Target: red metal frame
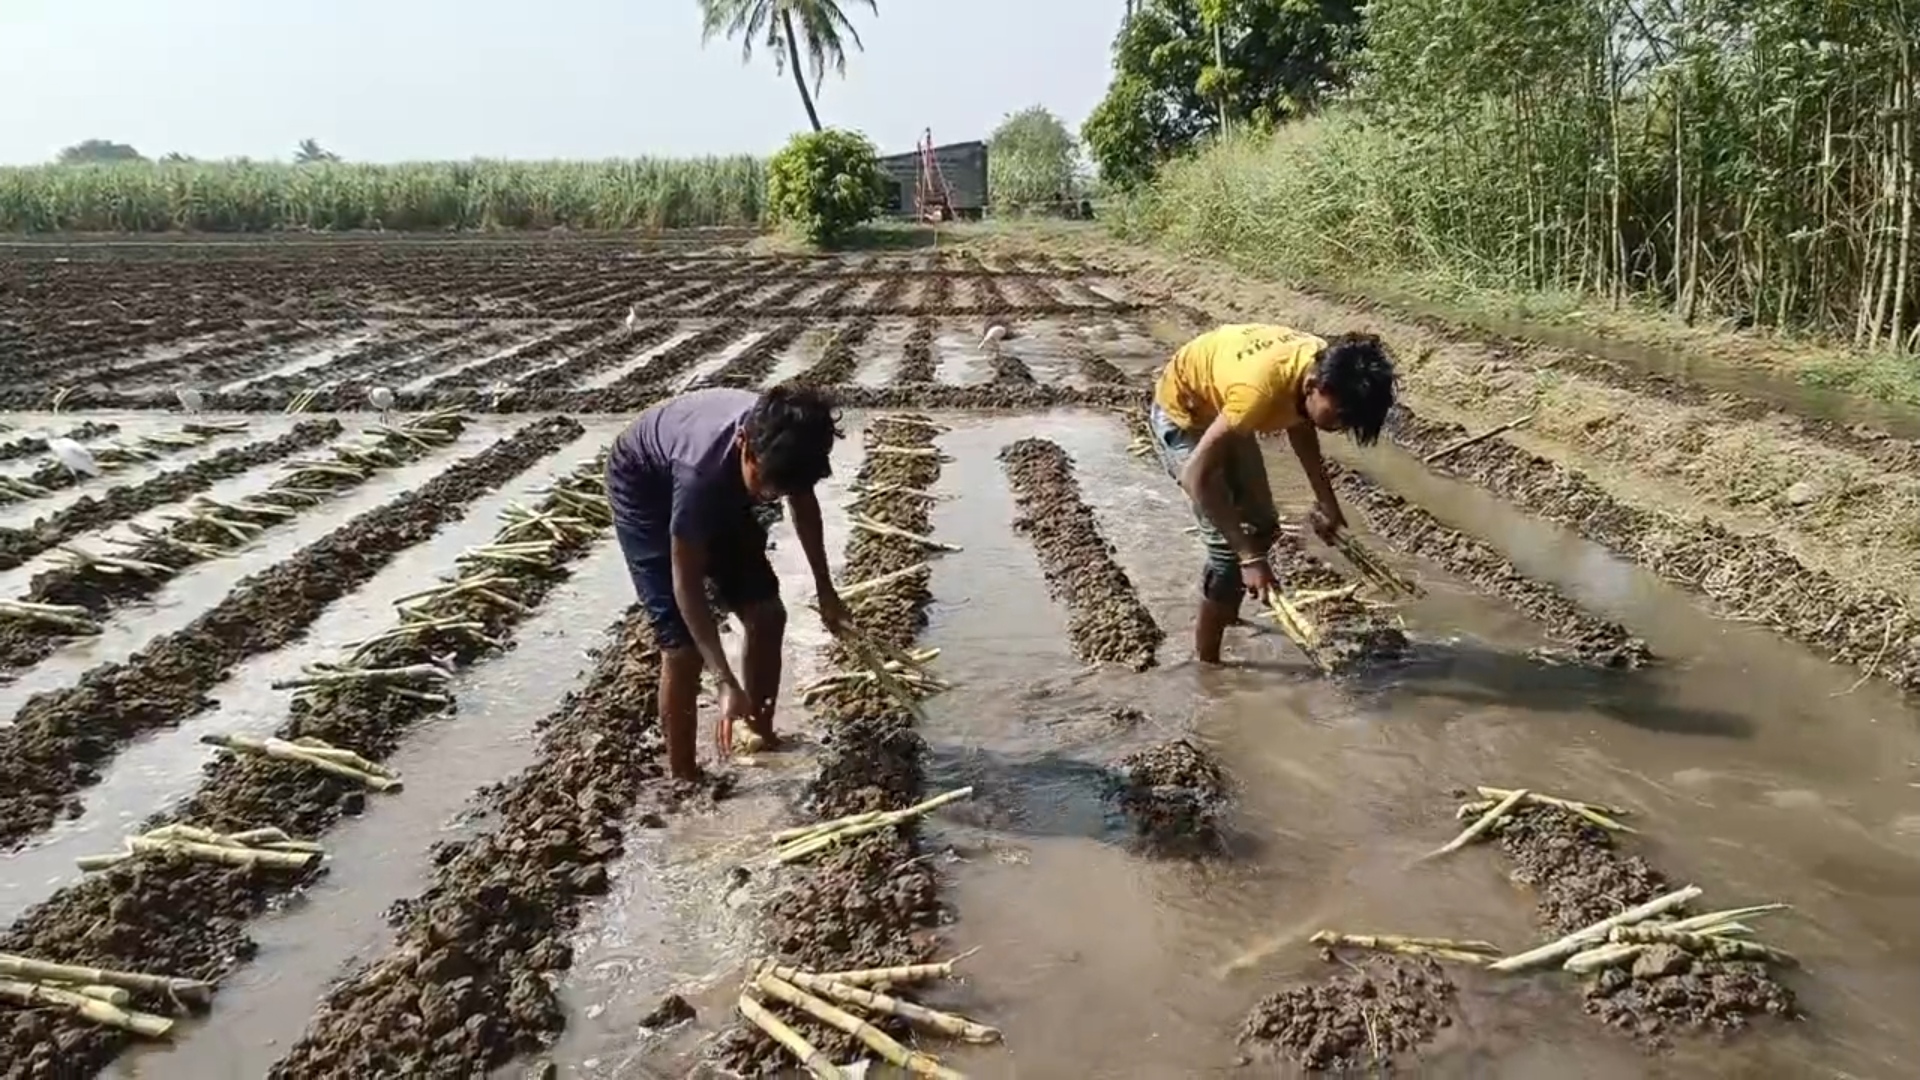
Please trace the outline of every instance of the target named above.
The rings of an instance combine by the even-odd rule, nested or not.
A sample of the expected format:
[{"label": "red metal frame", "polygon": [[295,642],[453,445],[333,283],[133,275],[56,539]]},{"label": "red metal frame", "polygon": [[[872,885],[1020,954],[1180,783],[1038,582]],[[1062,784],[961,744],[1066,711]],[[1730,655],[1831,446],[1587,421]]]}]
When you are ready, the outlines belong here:
[{"label": "red metal frame", "polygon": [[936,222],[951,221],[954,215],[951,190],[937,161],[929,127],[917,148],[922,159],[916,189],[916,206],[919,218],[923,221]]}]

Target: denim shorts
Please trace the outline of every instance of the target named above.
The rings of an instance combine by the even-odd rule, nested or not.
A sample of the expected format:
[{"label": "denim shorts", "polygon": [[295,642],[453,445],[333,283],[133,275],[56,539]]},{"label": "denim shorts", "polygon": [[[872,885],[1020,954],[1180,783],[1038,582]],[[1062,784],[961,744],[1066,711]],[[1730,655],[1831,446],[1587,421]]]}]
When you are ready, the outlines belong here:
[{"label": "denim shorts", "polygon": [[[693,644],[675,597],[671,561],[671,541],[663,525],[652,527],[616,518],[615,531],[634,588],[647,613],[660,649],[677,649]],[[735,526],[715,532],[710,541],[707,572],[709,597],[716,597],[727,611],[737,612],[779,597],[779,582],[767,556],[768,536],[765,528],[757,519],[744,517]]]},{"label": "denim shorts", "polygon": [[[1279,531],[1275,508],[1269,503],[1263,504],[1249,497],[1259,486],[1256,479],[1264,468],[1260,447],[1253,437],[1235,437],[1227,448],[1219,480],[1225,484],[1228,501],[1249,533],[1270,543]],[[1206,598],[1224,603],[1237,602],[1243,595],[1237,552],[1211,522],[1196,501],[1191,505],[1208,556],[1201,589]],[[1148,409],[1148,421],[1157,454],[1167,474],[1178,483],[1182,471],[1198,444],[1199,433],[1179,428],[1155,401]]]}]

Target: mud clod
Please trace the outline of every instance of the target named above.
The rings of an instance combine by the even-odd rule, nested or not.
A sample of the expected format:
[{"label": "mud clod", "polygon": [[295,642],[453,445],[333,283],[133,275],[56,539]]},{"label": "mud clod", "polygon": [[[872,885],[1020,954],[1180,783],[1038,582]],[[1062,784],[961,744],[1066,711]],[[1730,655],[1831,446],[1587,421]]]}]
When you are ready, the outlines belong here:
[{"label": "mud clod", "polygon": [[1224,771],[1212,754],[1184,736],[1130,753],[1114,765],[1115,799],[1140,836],[1158,844],[1212,842],[1218,838],[1219,819],[1228,803],[1229,785]]},{"label": "mud clod", "polygon": [[1261,1000],[1246,1018],[1238,1039],[1259,1057],[1291,1060],[1310,1070],[1339,1072],[1391,1069],[1397,1057],[1412,1053],[1452,1022],[1450,1010],[1457,991],[1440,966],[1433,961],[1367,956],[1349,971],[1318,982],[1291,987]]}]

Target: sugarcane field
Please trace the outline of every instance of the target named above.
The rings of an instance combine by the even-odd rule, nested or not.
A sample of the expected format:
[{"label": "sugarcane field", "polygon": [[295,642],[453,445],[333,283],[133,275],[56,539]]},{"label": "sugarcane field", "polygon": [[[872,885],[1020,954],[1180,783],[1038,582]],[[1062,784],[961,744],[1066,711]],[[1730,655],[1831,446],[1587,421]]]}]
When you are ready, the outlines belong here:
[{"label": "sugarcane field", "polygon": [[[1410,1070],[1436,1075],[1894,1076],[1914,1066],[1920,837],[1913,553],[1859,552],[1831,514],[1742,532],[1701,457],[1744,444],[1739,491],[1852,472],[1856,510],[1891,515],[1920,497],[1920,441],[1798,413],[1782,402],[1330,295],[1210,277],[1086,231],[948,233],[936,249],[768,255],[745,230],[651,235],[22,242],[0,257],[0,699],[0,1077],[857,1076],[1168,1076]],[[825,391],[842,431],[818,494],[827,554],[852,627],[829,634],[791,524],[767,533],[788,621],[775,747],[739,730],[727,756],[712,747],[713,687],[700,703],[700,780],[671,777],[658,705],[663,656],[615,540],[608,449],[648,406],[710,387]],[[1155,376],[1182,342],[1214,325],[1259,316],[1323,334],[1364,327],[1394,350],[1403,387],[1377,448],[1327,439],[1328,473],[1351,525],[1330,542],[1284,520],[1269,551],[1276,586],[1226,630],[1226,664],[1196,665],[1189,642],[1204,556],[1193,509],[1159,458],[1147,410]],[[1283,439],[1260,444],[1282,508],[1312,499]],[[1617,426],[1689,434],[1623,459]]]}]

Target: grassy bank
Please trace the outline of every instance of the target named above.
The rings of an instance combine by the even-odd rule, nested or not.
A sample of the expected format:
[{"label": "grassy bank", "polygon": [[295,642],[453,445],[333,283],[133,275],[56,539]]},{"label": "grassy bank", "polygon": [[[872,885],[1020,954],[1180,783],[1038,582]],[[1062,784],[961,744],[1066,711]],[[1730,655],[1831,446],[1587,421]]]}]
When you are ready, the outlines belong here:
[{"label": "grassy bank", "polygon": [[1165,167],[1151,186],[1108,211],[1106,219],[1124,238],[1221,260],[1258,276],[1421,307],[1495,331],[1516,332],[1522,324],[1555,326],[1668,352],[1709,352],[1719,359],[1779,370],[1810,385],[1906,405],[1920,405],[1920,359],[1883,349],[1862,350],[1829,336],[1842,327],[1797,325],[1743,333],[1744,312],[1697,305],[1693,321],[1680,319],[1659,281],[1598,292],[1576,272],[1567,279],[1541,274],[1526,245],[1510,246],[1474,219],[1466,204],[1471,194],[1436,178],[1425,152],[1350,114],[1287,126],[1274,135],[1231,139]]},{"label": "grassy bank", "polygon": [[616,230],[759,224],[763,201],[763,163],[749,156],[682,160],[623,159],[594,162],[475,162],[380,165],[361,164],[141,163],[0,169],[0,233],[105,232],[143,233],[387,230],[408,231],[547,229]]}]

